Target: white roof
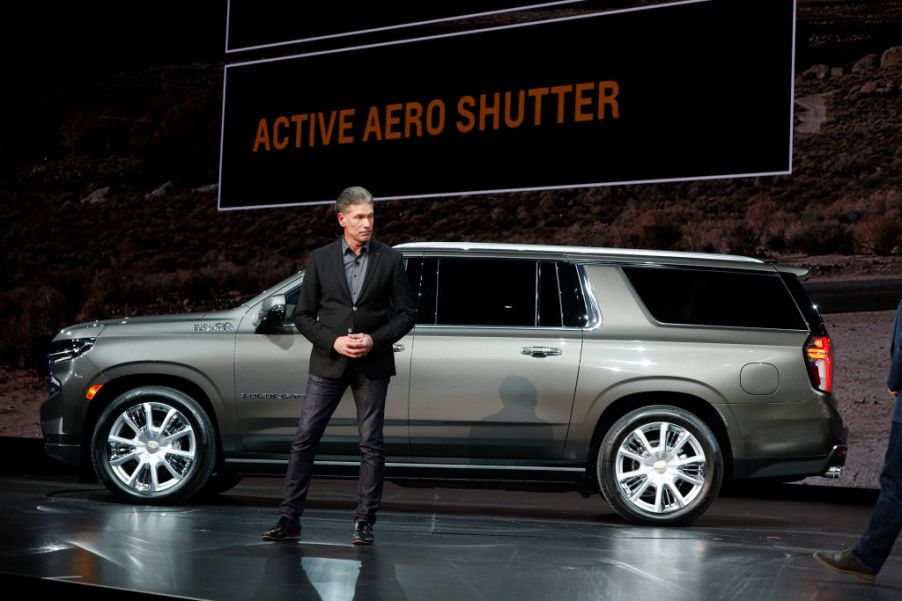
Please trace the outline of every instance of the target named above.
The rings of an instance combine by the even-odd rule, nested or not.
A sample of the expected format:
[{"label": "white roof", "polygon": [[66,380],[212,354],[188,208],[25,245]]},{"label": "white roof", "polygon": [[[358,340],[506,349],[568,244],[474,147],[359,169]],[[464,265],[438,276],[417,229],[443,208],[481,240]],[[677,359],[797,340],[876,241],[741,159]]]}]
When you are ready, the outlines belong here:
[{"label": "white roof", "polygon": [[393,248],[404,250],[420,250],[487,251],[574,254],[604,257],[662,258],[707,260],[714,260],[763,264],[761,260],[745,256],[724,254],[615,248],[553,245],[464,242],[411,242],[397,245]]}]

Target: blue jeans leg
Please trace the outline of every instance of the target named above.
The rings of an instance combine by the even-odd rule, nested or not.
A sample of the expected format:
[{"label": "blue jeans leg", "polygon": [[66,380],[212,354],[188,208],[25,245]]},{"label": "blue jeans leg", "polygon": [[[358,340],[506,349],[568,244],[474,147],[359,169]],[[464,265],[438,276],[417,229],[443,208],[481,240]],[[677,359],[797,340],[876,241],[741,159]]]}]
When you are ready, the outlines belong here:
[{"label": "blue jeans leg", "polygon": [[298,428],[291,445],[282,501],[279,507],[280,514],[291,519],[297,519],[303,514],[313,470],[313,465],[316,448],[332,415],[337,407],[348,384],[347,378],[333,379],[310,375]]},{"label": "blue jeans leg", "polygon": [[880,477],[881,491],[870,519],[869,526],[851,552],[863,565],[876,571],[880,570],[887,559],[902,528],[902,423],[892,422],[884,466]]},{"label": "blue jeans leg", "polygon": [[362,375],[354,375],[351,384],[356,407],[359,437],[360,465],[357,490],[358,502],[355,512],[355,521],[364,520],[372,524],[376,522],[376,514],[381,504],[385,463],[384,438],[384,414],[389,378],[372,379]]}]

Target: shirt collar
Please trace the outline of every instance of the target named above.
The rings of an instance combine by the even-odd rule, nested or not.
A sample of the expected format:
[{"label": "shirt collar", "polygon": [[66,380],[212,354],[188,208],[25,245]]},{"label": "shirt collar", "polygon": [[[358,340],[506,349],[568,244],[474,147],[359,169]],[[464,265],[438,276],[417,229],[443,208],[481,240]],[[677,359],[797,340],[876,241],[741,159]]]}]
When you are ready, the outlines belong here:
[{"label": "shirt collar", "polygon": [[[342,247],[342,254],[346,255],[350,249],[350,247],[343,236],[340,238]],[[369,240],[362,246],[361,254],[367,253],[368,255],[370,242]],[[350,252],[353,254],[353,251]]]}]

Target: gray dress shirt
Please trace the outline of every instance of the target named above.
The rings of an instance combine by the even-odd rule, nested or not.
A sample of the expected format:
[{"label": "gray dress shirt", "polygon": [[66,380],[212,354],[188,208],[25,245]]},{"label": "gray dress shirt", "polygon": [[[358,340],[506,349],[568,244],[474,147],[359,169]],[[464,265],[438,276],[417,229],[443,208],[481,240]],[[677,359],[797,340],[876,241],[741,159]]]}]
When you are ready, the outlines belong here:
[{"label": "gray dress shirt", "polygon": [[369,242],[363,246],[359,255],[355,255],[353,251],[349,246],[344,238],[341,239],[343,257],[343,261],[346,279],[352,302],[356,303],[358,298],[363,281],[366,273],[367,265]]}]

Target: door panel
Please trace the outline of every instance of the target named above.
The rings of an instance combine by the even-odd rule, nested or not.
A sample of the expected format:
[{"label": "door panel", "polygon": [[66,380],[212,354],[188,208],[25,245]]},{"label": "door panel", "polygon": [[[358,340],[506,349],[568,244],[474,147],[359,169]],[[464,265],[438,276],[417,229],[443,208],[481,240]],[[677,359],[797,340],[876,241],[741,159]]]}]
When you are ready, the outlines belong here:
[{"label": "door panel", "polygon": [[[581,350],[581,331],[531,329],[525,328],[491,329],[418,326],[415,352],[411,372],[410,414],[412,451],[415,455],[430,457],[521,459],[558,459],[562,456],[570,418]],[[524,348],[534,350],[536,356],[524,354]]]}]

